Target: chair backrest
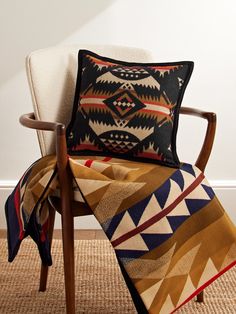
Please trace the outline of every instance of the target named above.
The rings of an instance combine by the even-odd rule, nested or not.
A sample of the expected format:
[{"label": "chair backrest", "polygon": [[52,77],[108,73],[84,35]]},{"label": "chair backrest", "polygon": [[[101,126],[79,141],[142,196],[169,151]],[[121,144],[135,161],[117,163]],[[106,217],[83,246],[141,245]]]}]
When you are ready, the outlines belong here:
[{"label": "chair backrest", "polygon": [[[34,111],[36,119],[47,121],[61,122],[67,125],[70,119],[72,110],[77,71],[77,66],[78,62],[77,57],[79,49],[87,49],[102,55],[116,59],[135,62],[152,62],[152,57],[150,52],[143,49],[119,46],[74,45],[76,46],[57,46],[32,52],[26,59],[26,69],[33,102]],[[53,132],[38,131],[38,136],[41,152],[43,156],[54,153],[55,151],[55,138]]]}]

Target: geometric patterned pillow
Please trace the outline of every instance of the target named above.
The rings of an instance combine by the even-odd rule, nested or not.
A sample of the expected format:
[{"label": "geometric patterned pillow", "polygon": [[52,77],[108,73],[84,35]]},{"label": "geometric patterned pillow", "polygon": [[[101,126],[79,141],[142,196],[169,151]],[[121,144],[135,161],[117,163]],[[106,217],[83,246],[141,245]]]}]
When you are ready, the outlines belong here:
[{"label": "geometric patterned pillow", "polygon": [[174,167],[179,167],[179,161],[176,151],[176,135],[178,123],[179,111],[184,92],[193,70],[193,62],[186,61],[182,62],[160,63],[133,63],[115,60],[100,56],[90,51],[80,49],[78,57],[78,71],[74,103],[71,121],[67,129],[67,137],[68,153],[72,155],[94,155],[118,157],[131,160],[152,162]]}]

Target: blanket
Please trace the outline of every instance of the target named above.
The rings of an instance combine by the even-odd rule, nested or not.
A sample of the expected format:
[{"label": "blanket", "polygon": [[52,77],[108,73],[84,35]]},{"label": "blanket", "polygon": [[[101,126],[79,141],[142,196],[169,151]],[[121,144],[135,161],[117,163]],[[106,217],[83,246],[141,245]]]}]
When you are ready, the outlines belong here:
[{"label": "blanket", "polygon": [[[68,161],[73,177],[73,186],[74,198],[80,205],[84,202],[89,206],[105,232],[113,247],[122,271],[132,295],[136,300],[135,304],[139,313],[171,313],[192,298],[219,276],[236,264],[236,229],[219,202],[203,173],[195,166],[184,163],[177,169],[149,163],[143,163],[112,158],[88,156],[84,157],[68,157]],[[15,258],[21,242],[29,234],[37,244],[43,263],[48,265],[52,263],[47,233],[48,223],[48,197],[53,196],[59,196],[59,186],[55,156],[42,157],[30,167],[24,174],[8,199],[5,206],[8,229],[9,262]]]}]

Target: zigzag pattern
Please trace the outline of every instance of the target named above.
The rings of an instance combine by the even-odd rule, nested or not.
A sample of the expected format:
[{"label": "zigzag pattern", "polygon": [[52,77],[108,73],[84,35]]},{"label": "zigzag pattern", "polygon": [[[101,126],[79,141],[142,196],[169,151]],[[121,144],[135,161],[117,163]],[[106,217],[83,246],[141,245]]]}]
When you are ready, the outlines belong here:
[{"label": "zigzag pattern", "polygon": [[[111,221],[109,221],[109,226],[104,224],[105,230],[115,249],[118,256],[121,257],[125,255],[130,258],[136,258],[136,254],[142,255],[159,246],[170,238],[173,234],[189,217],[203,208],[213,199],[214,193],[200,173],[198,169],[186,164],[184,164],[180,169],[176,171],[155,191],[150,195],[125,211],[115,215]],[[128,249],[133,246],[134,241],[140,249],[138,252]]]},{"label": "zigzag pattern", "polygon": [[[147,307],[152,313],[152,309],[160,313],[169,313],[180,306],[185,300],[208,282],[218,275],[220,271],[225,269],[226,262],[230,256],[236,259],[235,244],[229,241],[223,251],[218,251],[213,254],[211,250],[206,250],[206,245],[210,242],[211,234],[209,230],[204,232],[204,238],[201,242],[196,238],[192,239],[192,244],[189,250],[180,253],[176,250],[177,242],[162,256],[157,259],[143,259],[125,261],[127,270],[136,282],[136,287],[140,293]],[[166,291],[171,286],[176,288],[170,290],[168,294],[163,296],[162,291]],[[195,265],[199,265],[196,270]],[[216,238],[220,239],[219,234]],[[219,261],[219,254],[221,258]]]}]

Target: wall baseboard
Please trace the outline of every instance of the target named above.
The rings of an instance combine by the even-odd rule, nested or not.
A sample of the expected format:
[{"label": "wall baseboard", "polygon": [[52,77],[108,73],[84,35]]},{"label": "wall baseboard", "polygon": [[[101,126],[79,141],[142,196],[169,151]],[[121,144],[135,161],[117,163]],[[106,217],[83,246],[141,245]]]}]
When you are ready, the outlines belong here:
[{"label": "wall baseboard", "polygon": [[[211,180],[210,183],[223,206],[236,225],[236,180]],[[17,181],[11,180],[0,180],[0,229],[6,229],[5,213],[4,209],[4,205],[7,198],[9,194],[10,194],[17,183]],[[102,229],[94,216],[84,216],[75,218],[75,229]],[[60,215],[56,215],[55,228],[60,230],[61,226],[60,219]]]}]

